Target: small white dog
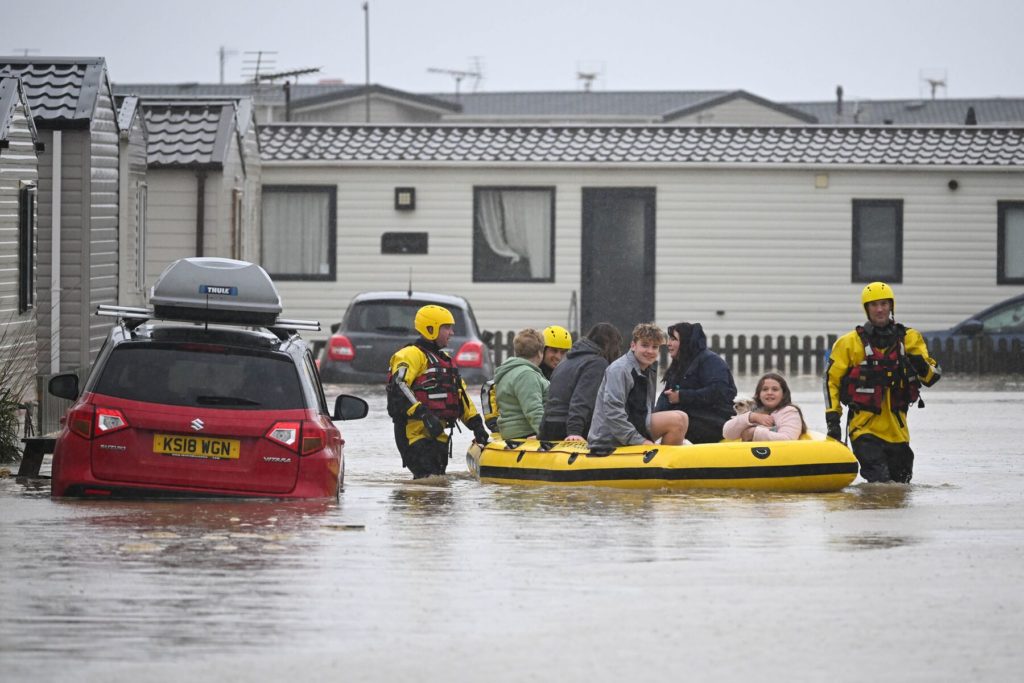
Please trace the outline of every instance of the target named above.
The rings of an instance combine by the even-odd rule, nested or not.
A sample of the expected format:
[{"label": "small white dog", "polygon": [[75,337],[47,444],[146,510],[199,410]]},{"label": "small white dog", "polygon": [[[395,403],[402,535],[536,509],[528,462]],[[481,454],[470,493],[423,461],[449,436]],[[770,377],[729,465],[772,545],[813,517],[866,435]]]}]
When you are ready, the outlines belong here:
[{"label": "small white dog", "polygon": [[752,411],[756,408],[756,404],[755,399],[738,397],[734,400],[733,404],[735,412],[738,415]]}]

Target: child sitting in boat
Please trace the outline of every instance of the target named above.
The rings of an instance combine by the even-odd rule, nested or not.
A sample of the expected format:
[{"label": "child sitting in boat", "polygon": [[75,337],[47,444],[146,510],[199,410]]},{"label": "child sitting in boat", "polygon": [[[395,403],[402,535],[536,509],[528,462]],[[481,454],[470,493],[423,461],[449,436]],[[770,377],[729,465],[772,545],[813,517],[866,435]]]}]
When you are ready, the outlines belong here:
[{"label": "child sitting in boat", "polygon": [[634,328],[629,351],[608,366],[598,391],[588,438],[591,454],[609,453],[617,447],[625,445],[651,445],[660,438],[662,445],[681,445],[684,441],[688,422],[686,414],[677,410],[653,412],[658,390],[656,373],[653,365],[658,359],[661,345],[666,341],[665,333],[653,323],[641,323]]},{"label": "child sitting in boat", "polygon": [[792,403],[791,391],[784,377],[776,373],[766,373],[759,380],[755,389],[752,409],[736,415],[726,422],[723,428],[724,439],[732,440],[739,439],[743,441],[778,441],[799,439],[807,430],[801,411],[798,406]]},{"label": "child sitting in boat", "polygon": [[544,339],[536,329],[526,328],[518,332],[513,341],[514,356],[507,359],[496,369],[494,380],[495,395],[499,413],[497,425],[503,439],[519,439],[537,435],[544,413],[544,404],[547,397],[549,382],[544,376],[539,366],[543,357]]}]

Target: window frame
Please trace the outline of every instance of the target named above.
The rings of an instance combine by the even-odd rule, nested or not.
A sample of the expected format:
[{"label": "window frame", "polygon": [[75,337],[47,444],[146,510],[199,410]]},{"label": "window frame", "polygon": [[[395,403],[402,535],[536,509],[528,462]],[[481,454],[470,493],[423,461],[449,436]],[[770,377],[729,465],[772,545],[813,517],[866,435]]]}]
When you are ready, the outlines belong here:
[{"label": "window frame", "polygon": [[328,221],[327,232],[329,273],[323,274],[286,273],[268,272],[275,281],[337,281],[337,185],[313,184],[277,185],[262,185],[261,191],[260,214],[260,223],[261,263],[263,263],[266,242],[265,237],[266,224],[263,214],[263,205],[267,194],[282,193],[303,193],[318,192],[326,194],[328,198]]},{"label": "window frame", "polygon": [[22,314],[34,309],[35,303],[36,250],[37,216],[36,210],[38,199],[37,188],[34,183],[26,183],[19,188],[18,197],[18,313]]},{"label": "window frame", "polygon": [[[472,283],[554,283],[556,276],[555,248],[556,238],[556,203],[557,199],[556,186],[552,185],[473,185],[471,257],[472,261]],[[481,193],[486,191],[497,191],[502,192],[515,191],[522,192],[527,191],[546,192],[550,197],[550,205],[549,214],[550,225],[549,246],[550,272],[548,276],[543,278],[514,278],[498,279],[490,278],[484,279],[477,260],[477,239],[483,239],[482,230],[478,218],[478,211]]]},{"label": "window frame", "polygon": [[[852,199],[851,218],[852,227],[851,236],[851,283],[868,283],[878,281],[882,281],[892,284],[903,283],[903,248],[904,242],[903,227],[904,199]],[[867,275],[861,274],[858,265],[860,258],[861,244],[860,233],[861,229],[860,210],[865,208],[894,208],[896,212],[896,223],[893,236],[895,257],[894,269],[891,273]]]},{"label": "window frame", "polygon": [[1024,284],[1024,276],[1014,277],[1006,275],[1006,213],[1008,209],[1018,209],[1024,212],[1024,200],[998,200],[997,205],[997,284]]}]

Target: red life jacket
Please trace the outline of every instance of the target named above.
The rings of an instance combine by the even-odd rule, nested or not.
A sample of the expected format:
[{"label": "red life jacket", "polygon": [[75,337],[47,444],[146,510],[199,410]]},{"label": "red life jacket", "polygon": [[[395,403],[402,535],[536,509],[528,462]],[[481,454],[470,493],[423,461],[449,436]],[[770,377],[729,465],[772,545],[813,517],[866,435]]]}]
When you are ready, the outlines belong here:
[{"label": "red life jacket", "polygon": [[452,359],[447,353],[430,348],[418,342],[415,345],[425,354],[429,366],[411,383],[411,388],[417,400],[440,419],[457,420],[462,416],[461,387],[461,379],[457,368]]},{"label": "red life jacket", "polygon": [[843,380],[840,392],[840,401],[855,410],[865,410],[877,414],[881,412],[886,390],[889,390],[891,410],[896,413],[905,413],[911,405],[920,398],[920,381],[911,367],[905,351],[905,326],[896,323],[897,339],[885,352],[873,347],[863,326],[858,326],[856,330],[864,346],[864,360],[858,365],[851,369]]}]

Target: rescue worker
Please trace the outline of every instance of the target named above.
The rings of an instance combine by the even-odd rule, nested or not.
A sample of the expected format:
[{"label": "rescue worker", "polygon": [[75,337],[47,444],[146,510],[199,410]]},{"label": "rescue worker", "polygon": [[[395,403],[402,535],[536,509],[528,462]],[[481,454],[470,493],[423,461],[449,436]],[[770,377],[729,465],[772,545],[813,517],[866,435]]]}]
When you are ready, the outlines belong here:
[{"label": "rescue worker", "polygon": [[444,349],[454,331],[454,318],[448,309],[436,305],[428,305],[418,309],[413,326],[421,336],[411,344],[400,349],[392,356],[387,381],[387,400],[388,412],[394,423],[395,439],[404,466],[417,478],[445,473],[451,449],[450,436],[458,419],[474,432],[474,441],[482,445],[487,443],[489,436],[451,357]]},{"label": "rescue worker", "polygon": [[847,427],[852,449],[860,464],[860,475],[869,482],[911,482],[914,456],[910,446],[906,412],[916,401],[921,408],[920,386],[930,387],[941,378],[941,370],[936,361],[930,357],[924,340],[919,332],[896,322],[894,318],[895,298],[892,288],[884,282],[874,282],[864,287],[860,298],[868,321],[837,340],[832,348],[826,375],[825,397],[827,430],[830,437],[841,441],[841,403],[848,406]]},{"label": "rescue worker", "polygon": [[550,380],[552,374],[555,368],[562,360],[572,346],[572,337],[568,330],[560,326],[554,325],[546,327],[543,331],[544,344],[543,355],[540,368],[546,379]]}]

